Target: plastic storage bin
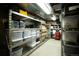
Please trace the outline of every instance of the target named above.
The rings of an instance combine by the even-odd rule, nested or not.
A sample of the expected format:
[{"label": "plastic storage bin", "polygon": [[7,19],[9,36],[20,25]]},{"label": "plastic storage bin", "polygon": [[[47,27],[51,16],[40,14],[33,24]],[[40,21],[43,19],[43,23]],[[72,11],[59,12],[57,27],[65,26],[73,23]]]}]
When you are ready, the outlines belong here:
[{"label": "plastic storage bin", "polygon": [[37,31],[37,28],[32,28],[31,31],[32,34],[36,35]]},{"label": "plastic storage bin", "polygon": [[10,28],[19,28],[19,21],[10,21]]},{"label": "plastic storage bin", "polygon": [[32,39],[32,43],[36,43],[36,40],[37,36],[33,36]]},{"label": "plastic storage bin", "polygon": [[23,40],[22,34],[23,36],[23,31],[10,31],[10,36],[9,36],[12,41],[13,42],[21,40]]},{"label": "plastic storage bin", "polygon": [[38,39],[40,36],[40,31],[38,29],[36,34],[37,36]]},{"label": "plastic storage bin", "polygon": [[12,50],[14,51],[11,53],[11,56],[22,56],[22,52],[23,48],[19,47],[16,48]]},{"label": "plastic storage bin", "polygon": [[31,36],[33,37],[29,38],[29,41],[25,44],[28,46],[32,48],[35,46],[36,46],[36,36]]},{"label": "plastic storage bin", "polygon": [[12,42],[12,46],[17,46],[23,43],[23,40],[19,40],[19,41]]},{"label": "plastic storage bin", "polygon": [[22,21],[20,21],[20,28],[25,28],[25,23]]},{"label": "plastic storage bin", "polygon": [[24,39],[30,38],[31,36],[31,29],[26,28],[28,29],[24,30]]}]

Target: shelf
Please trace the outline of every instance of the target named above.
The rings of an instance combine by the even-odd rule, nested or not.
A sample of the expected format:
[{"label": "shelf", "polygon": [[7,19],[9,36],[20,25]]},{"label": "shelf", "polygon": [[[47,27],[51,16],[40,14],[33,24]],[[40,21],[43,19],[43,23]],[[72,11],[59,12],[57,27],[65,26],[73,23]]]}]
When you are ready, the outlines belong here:
[{"label": "shelf", "polygon": [[24,39],[27,39],[33,37],[31,36],[27,36],[29,37],[24,37]]},{"label": "shelf", "polygon": [[[32,22],[33,21],[33,22],[36,21],[39,24],[39,23],[43,23],[44,25],[45,21],[42,21],[42,20],[36,19],[29,16],[26,16],[26,15],[20,14],[20,13],[10,10],[11,11],[11,15],[8,15],[11,16],[9,17],[9,21],[16,20],[20,21],[21,19],[22,21],[29,21]],[[32,39],[32,37],[35,37],[36,35],[34,35],[31,33],[31,35],[27,37],[26,35],[25,38],[15,39],[14,40],[11,40],[11,42],[9,46],[9,49],[12,51],[12,49],[21,46],[22,47],[24,44],[27,44],[27,43],[30,39]],[[27,28],[14,28],[15,27],[7,29],[9,30],[10,33],[12,30],[13,32],[24,32],[25,30],[27,30]],[[30,28],[28,29],[30,31],[29,29],[32,29]],[[19,42],[21,40],[21,42]],[[27,35],[27,32],[26,32]],[[10,17],[12,17],[10,18]],[[11,19],[12,18],[12,19]],[[10,25],[9,26],[10,26]],[[10,42],[10,41],[9,41]],[[38,42],[39,43],[39,42]],[[27,49],[27,48],[26,49]],[[28,52],[29,53],[29,52]]]},{"label": "shelf", "polygon": [[9,30],[14,31],[20,31],[18,30],[22,31],[20,30],[24,31],[23,30],[27,31],[27,29],[30,30],[28,29],[32,29],[34,28],[12,28]]},{"label": "shelf", "polygon": [[[22,43],[12,46],[11,48],[16,48],[14,47],[20,46],[28,42],[28,40],[27,39],[32,37],[35,36],[34,34],[33,36],[29,36],[24,38],[22,38],[27,40],[22,42]],[[17,39],[19,40],[15,40],[11,42],[15,42],[23,39]]]},{"label": "shelf", "polygon": [[65,32],[79,32],[79,31],[62,31]]},{"label": "shelf", "polygon": [[37,35],[33,35],[29,36],[23,38],[25,39],[30,38],[35,36]]},{"label": "shelf", "polygon": [[14,28],[10,29],[10,31],[22,31],[27,29],[24,28]]},{"label": "shelf", "polygon": [[25,43],[21,43],[14,45],[9,48],[12,49],[16,47],[20,46]]},{"label": "shelf", "polygon": [[42,31],[39,33],[47,33],[47,31]]},{"label": "shelf", "polygon": [[21,43],[11,46],[10,49],[20,46],[28,42],[29,40],[26,39],[23,43]]},{"label": "shelf", "polygon": [[38,22],[45,23],[44,21],[32,18],[32,17],[21,14],[17,12],[11,10],[12,13],[16,15],[21,16],[25,18],[27,18]]},{"label": "shelf", "polygon": [[22,38],[18,39],[11,40],[13,41],[11,42],[16,42],[24,39]]},{"label": "shelf", "polygon": [[75,47],[79,48],[79,45],[75,45],[63,44],[66,46]]},{"label": "shelf", "polygon": [[57,30],[57,29],[61,30],[61,28],[52,28],[52,30]]}]

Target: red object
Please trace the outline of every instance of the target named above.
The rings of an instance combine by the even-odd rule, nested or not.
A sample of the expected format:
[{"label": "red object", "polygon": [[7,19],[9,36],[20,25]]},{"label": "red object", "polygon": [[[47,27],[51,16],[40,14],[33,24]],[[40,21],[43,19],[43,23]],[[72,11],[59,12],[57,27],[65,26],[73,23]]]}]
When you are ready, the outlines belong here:
[{"label": "red object", "polygon": [[55,37],[53,37],[57,40],[60,40],[61,36],[60,32],[55,32]]}]

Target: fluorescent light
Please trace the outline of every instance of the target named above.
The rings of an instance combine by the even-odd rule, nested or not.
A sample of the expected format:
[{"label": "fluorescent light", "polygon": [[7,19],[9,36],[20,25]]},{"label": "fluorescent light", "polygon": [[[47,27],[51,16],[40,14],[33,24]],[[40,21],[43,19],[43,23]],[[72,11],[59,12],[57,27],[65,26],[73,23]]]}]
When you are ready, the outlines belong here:
[{"label": "fluorescent light", "polygon": [[47,3],[35,3],[47,14],[51,14],[51,8],[49,4]]},{"label": "fluorescent light", "polygon": [[53,17],[50,18],[55,21],[56,20],[56,16],[54,14]]}]

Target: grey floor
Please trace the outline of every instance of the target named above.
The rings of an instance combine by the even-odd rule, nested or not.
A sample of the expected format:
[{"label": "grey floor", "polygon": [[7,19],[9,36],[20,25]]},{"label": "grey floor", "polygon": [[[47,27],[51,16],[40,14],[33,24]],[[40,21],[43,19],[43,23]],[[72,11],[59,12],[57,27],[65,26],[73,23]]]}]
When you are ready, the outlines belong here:
[{"label": "grey floor", "polygon": [[52,39],[49,39],[49,40],[37,49],[35,49],[37,50],[33,52],[30,56],[61,56],[61,41]]}]

